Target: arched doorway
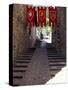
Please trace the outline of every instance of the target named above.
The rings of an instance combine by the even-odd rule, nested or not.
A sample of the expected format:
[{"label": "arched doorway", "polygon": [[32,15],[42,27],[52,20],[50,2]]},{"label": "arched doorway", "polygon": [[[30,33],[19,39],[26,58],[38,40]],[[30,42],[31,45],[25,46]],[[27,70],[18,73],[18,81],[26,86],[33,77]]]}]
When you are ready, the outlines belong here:
[{"label": "arched doorway", "polygon": [[36,29],[36,34],[37,38],[46,42],[47,43],[52,43],[52,26],[49,25],[49,15],[48,6],[46,9],[46,26],[40,27],[42,26],[37,26]]}]

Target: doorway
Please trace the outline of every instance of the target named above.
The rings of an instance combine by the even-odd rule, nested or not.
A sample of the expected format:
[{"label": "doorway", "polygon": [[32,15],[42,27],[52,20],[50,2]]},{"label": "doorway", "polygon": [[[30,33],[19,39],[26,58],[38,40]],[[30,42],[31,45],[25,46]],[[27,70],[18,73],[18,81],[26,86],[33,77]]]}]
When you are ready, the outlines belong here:
[{"label": "doorway", "polygon": [[52,24],[50,27],[49,22],[49,11],[47,6],[46,11],[46,26],[40,27],[42,26],[37,26],[36,29],[36,35],[38,39],[43,41],[47,43],[52,43]]}]

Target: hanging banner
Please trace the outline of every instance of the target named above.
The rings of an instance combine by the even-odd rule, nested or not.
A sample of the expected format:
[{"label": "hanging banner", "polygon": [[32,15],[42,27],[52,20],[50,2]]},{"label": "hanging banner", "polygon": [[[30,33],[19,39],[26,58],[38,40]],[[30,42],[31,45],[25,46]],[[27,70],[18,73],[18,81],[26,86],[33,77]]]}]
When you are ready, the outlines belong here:
[{"label": "hanging banner", "polygon": [[42,25],[40,26],[46,25],[46,8],[40,7],[42,8],[38,8],[38,25]]},{"label": "hanging banner", "polygon": [[55,8],[53,7],[49,7],[49,24],[51,25],[52,22],[52,25],[56,25],[57,21],[57,11],[55,6]]},{"label": "hanging banner", "polygon": [[35,22],[35,17],[34,12],[35,14],[35,8],[33,7],[27,7],[27,19],[28,23],[32,26],[34,26]]}]

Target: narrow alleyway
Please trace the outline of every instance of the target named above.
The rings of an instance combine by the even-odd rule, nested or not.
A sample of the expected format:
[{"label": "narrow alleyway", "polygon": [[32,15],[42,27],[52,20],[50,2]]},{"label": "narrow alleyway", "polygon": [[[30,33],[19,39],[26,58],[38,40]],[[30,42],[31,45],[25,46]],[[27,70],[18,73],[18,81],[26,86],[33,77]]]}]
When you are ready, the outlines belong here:
[{"label": "narrow alleyway", "polygon": [[[15,4],[11,4],[9,8],[9,24],[9,41],[10,39],[9,46],[9,84],[13,86],[28,85],[32,85],[47,84],[51,79],[55,78],[55,76],[63,69],[61,68],[65,68],[66,64],[66,7],[49,7],[43,6],[45,7],[39,6],[36,7],[32,5],[25,5]],[[60,78],[63,74],[59,77]]]}]

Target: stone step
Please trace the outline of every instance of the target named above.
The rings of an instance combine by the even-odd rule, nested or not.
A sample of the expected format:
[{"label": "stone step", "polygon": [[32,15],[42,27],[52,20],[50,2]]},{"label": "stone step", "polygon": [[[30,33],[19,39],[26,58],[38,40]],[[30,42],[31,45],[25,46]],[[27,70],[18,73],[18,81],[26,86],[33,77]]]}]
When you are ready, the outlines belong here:
[{"label": "stone step", "polygon": [[27,49],[29,50],[25,52],[34,52],[36,50],[34,49]]},{"label": "stone step", "polygon": [[11,86],[21,86],[18,84],[14,84]]},{"label": "stone step", "polygon": [[25,56],[23,55],[18,57],[25,58],[31,58],[33,56],[26,56],[28,55]]},{"label": "stone step", "polygon": [[14,68],[13,73],[15,72],[19,73],[19,72],[23,73],[27,71],[26,70],[20,69],[15,69]]},{"label": "stone step", "polygon": [[48,50],[52,50],[56,51],[57,50],[53,47],[49,47],[49,48],[46,49]]},{"label": "stone step", "polygon": [[23,55],[19,55],[22,56],[32,56],[32,54],[21,54]]},{"label": "stone step", "polygon": [[33,55],[33,53],[25,53],[22,55]]},{"label": "stone step", "polygon": [[33,51],[37,48],[30,48],[27,50],[33,50]]},{"label": "stone step", "polygon": [[49,64],[49,66],[65,66],[65,64]]},{"label": "stone step", "polygon": [[60,70],[55,70],[54,72],[54,70],[50,72],[52,76],[53,74],[55,76],[59,71]]},{"label": "stone step", "polygon": [[63,57],[48,57],[48,59],[66,59]]},{"label": "stone step", "polygon": [[46,53],[49,55],[57,55],[57,53]]},{"label": "stone step", "polygon": [[17,60],[16,59],[16,63],[30,63],[30,61],[28,60],[19,60],[21,61]]},{"label": "stone step", "polygon": [[23,72],[13,72],[13,76],[22,76],[26,73]]},{"label": "stone step", "polygon": [[28,63],[16,63],[15,67],[16,66],[21,66],[25,67],[29,65]]},{"label": "stone step", "polygon": [[47,56],[59,56],[61,55],[55,54],[54,55],[52,54]]},{"label": "stone step", "polygon": [[24,67],[22,68],[23,67],[17,68],[19,67],[13,67],[13,71],[16,70],[26,70],[27,68],[28,67]]},{"label": "stone step", "polygon": [[66,60],[64,59],[50,59],[47,61],[52,62],[66,62]]},{"label": "stone step", "polygon": [[55,51],[47,51],[47,53],[58,53]]},{"label": "stone step", "polygon": [[56,49],[55,48],[51,48],[51,47],[46,50],[51,51],[56,51]]},{"label": "stone step", "polygon": [[22,83],[22,79],[15,79],[14,77],[13,81],[13,85],[16,86],[20,86]]},{"label": "stone step", "polygon": [[19,76],[15,75],[17,76],[13,76],[13,79],[22,79],[23,77],[24,76]]},{"label": "stone step", "polygon": [[55,75],[53,74],[51,74],[51,78],[55,77]]},{"label": "stone step", "polygon": [[26,56],[28,55],[25,56],[21,55],[23,56],[19,56],[20,59],[20,57],[23,58],[31,58],[33,56]]},{"label": "stone step", "polygon": [[65,66],[66,62],[49,62],[50,66],[52,64],[64,64]]},{"label": "stone step", "polygon": [[29,66],[27,65],[15,65],[14,68],[27,68]]},{"label": "stone step", "polygon": [[63,68],[63,66],[49,66],[51,70],[52,69],[58,69],[59,70]]},{"label": "stone step", "polygon": [[20,85],[23,78],[22,76],[14,76],[13,79],[13,85],[15,86],[19,86]]},{"label": "stone step", "polygon": [[18,61],[23,60],[31,60],[31,58],[17,58],[17,60],[20,60]]},{"label": "stone step", "polygon": [[26,51],[28,52],[24,52],[27,53],[34,53],[34,51]]},{"label": "stone step", "polygon": [[48,57],[62,57],[56,54],[51,54],[53,55],[48,55]]},{"label": "stone step", "polygon": [[62,69],[60,68],[50,68],[50,71],[60,71]]}]

